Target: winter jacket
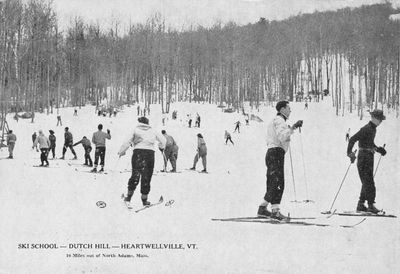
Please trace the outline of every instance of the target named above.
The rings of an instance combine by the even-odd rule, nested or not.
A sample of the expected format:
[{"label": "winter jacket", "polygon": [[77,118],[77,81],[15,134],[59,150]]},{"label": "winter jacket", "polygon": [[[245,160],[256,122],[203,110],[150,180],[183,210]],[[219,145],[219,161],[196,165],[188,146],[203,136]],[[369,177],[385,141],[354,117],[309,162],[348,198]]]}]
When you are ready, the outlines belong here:
[{"label": "winter jacket", "polygon": [[48,138],[50,142],[50,147],[56,147],[56,136],[54,134],[50,134]]},{"label": "winter jacket", "polygon": [[79,144],[83,144],[82,145],[84,148],[85,149],[90,147],[91,149],[91,144],[90,140],[86,138],[82,138],[80,141],[72,145],[75,146]]},{"label": "winter jacket", "polygon": [[9,135],[8,133],[7,140],[7,145],[12,144],[10,143],[15,143],[17,139],[15,134],[11,133]]},{"label": "winter jacket", "polygon": [[173,137],[167,134],[162,135],[165,137],[166,141],[165,150],[168,151],[174,152],[178,152],[179,148],[175,141]]},{"label": "winter jacket", "polygon": [[203,138],[198,137],[198,151],[200,156],[203,156],[207,154],[207,149],[206,144]]},{"label": "winter jacket", "polygon": [[290,141],[290,136],[293,134],[294,130],[286,124],[286,119],[282,114],[278,113],[278,115],[274,117],[274,118],[267,126],[266,132],[266,136],[267,148],[272,148],[279,147],[283,148],[286,152],[288,149]]},{"label": "winter jacket", "polygon": [[39,134],[36,139],[33,146],[36,147],[38,143],[41,149],[44,148],[49,148],[50,146],[50,142],[48,138],[43,134]]},{"label": "winter jacket", "polygon": [[73,137],[71,132],[68,131],[64,133],[65,142],[64,140],[65,147],[66,146],[68,146],[73,144]]},{"label": "winter jacket", "polygon": [[363,127],[355,134],[349,139],[347,150],[347,154],[351,154],[354,145],[358,140],[358,144],[359,148],[375,150],[373,149],[377,148],[377,147],[374,142],[375,137],[376,133],[376,125],[370,121],[368,124]]},{"label": "winter jacket", "polygon": [[157,140],[159,148],[164,149],[166,144],[166,140],[164,136],[153,129],[149,125],[141,123],[138,123],[133,132],[130,136],[128,141],[125,142],[121,147],[118,153],[119,155],[123,155],[131,144],[133,147],[133,149],[138,149],[155,150],[154,146]]},{"label": "winter jacket", "polygon": [[92,139],[93,144],[97,147],[105,147],[106,139],[111,139],[111,135],[100,130],[93,134]]}]

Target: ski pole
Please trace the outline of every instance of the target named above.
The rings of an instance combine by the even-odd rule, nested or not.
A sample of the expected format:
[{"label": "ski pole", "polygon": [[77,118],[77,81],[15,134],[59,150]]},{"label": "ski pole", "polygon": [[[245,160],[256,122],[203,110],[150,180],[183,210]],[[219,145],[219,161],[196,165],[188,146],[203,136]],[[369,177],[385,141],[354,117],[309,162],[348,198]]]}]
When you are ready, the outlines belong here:
[{"label": "ski pole", "polygon": [[313,201],[308,199],[308,184],[307,180],[305,164],[303,148],[302,136],[301,131],[301,127],[299,127],[300,138],[300,142],[302,158],[303,168],[305,184],[306,192],[306,200],[303,201],[306,202],[313,202]]},{"label": "ski pole", "polygon": [[[331,214],[331,211],[336,200],[341,189],[347,175],[350,168],[353,163],[350,163],[343,178],[338,191],[337,192],[330,208],[329,211],[325,212],[329,214],[330,212]],[[357,151],[356,149],[355,154]]]},{"label": "ski pole", "polygon": [[[377,165],[375,169],[373,177],[375,177],[376,174],[382,157],[382,155],[380,155]],[[385,145],[384,143],[383,148],[385,148],[386,144]]]},{"label": "ski pole", "polygon": [[295,200],[292,202],[297,202],[297,197],[296,193],[295,180],[294,175],[293,164],[292,159],[291,148],[289,144],[289,154],[290,158],[291,168],[292,179],[294,192]]}]

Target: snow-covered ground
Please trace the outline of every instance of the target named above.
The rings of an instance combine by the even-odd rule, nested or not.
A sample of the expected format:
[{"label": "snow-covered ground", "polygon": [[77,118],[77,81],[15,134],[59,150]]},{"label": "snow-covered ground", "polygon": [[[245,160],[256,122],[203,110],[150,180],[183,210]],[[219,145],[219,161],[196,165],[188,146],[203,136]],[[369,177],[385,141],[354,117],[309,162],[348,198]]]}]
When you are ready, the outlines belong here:
[{"label": "snow-covered ground", "polygon": [[[64,126],[56,127],[56,115],[37,114],[33,124],[28,120],[13,121],[10,114],[8,121],[18,138],[13,160],[4,159],[9,155],[6,147],[0,150],[0,220],[0,273],[322,273],[399,273],[400,235],[399,219],[383,218],[369,218],[356,228],[344,228],[339,226],[357,223],[361,218],[334,216],[328,219],[319,213],[329,209],[349,163],[346,153],[345,133],[349,127],[352,134],[368,122],[369,114],[361,122],[355,114],[336,117],[329,102],[309,103],[309,110],[304,110],[304,103],[292,103],[291,123],[303,118],[304,124],[302,132],[293,134],[291,146],[296,192],[295,197],[289,155],[286,155],[285,170],[286,183],[281,209],[293,217],[308,216],[319,217],[309,222],[332,224],[328,227],[281,225],[211,221],[212,218],[254,216],[265,192],[265,155],[264,124],[252,121],[248,127],[241,115],[224,113],[214,105],[181,103],[172,105],[170,110],[178,110],[178,120],[169,119],[163,128],[161,121],[160,105],[151,107],[150,124],[159,130],[165,129],[179,144],[178,169],[183,173],[153,175],[150,200],[156,202],[162,194],[165,203],[138,213],[127,210],[120,197],[126,188],[130,174],[119,172],[130,167],[131,150],[119,160],[117,152],[123,141],[128,138],[137,121],[136,107],[127,107],[115,117],[98,117],[91,105],[78,110],[78,117],[73,117],[73,108],[60,109]],[[78,161],[51,160],[49,169],[32,167],[40,162],[38,153],[31,149],[33,131],[54,129],[57,140],[56,156],[61,157],[64,127],[68,126],[76,142],[84,136],[91,137],[100,122],[111,131],[112,139],[107,141],[106,164],[107,175],[98,175],[77,171],[69,163],[84,163],[82,145],[76,147]],[[392,113],[386,114],[388,118],[378,128],[375,143],[382,146],[385,142],[388,153],[381,160],[376,178],[377,194],[377,206],[393,214],[400,214],[399,190],[399,121]],[[356,167],[352,165],[334,206],[338,210],[355,210],[361,185]],[[191,167],[196,151],[197,133],[202,133],[208,148],[208,174],[186,171]],[[133,244],[182,244],[185,249],[161,249],[154,248],[132,249]],[[224,130],[233,132],[234,124],[239,118],[242,123],[241,132],[232,134],[234,146],[224,144]],[[187,112],[194,117],[197,111],[201,117],[201,128],[188,128],[185,121]],[[267,122],[276,114],[271,106],[253,112]],[[57,244],[58,249],[32,249],[32,244]],[[132,199],[134,209],[141,208],[139,188]],[[155,171],[163,167],[161,153],[156,151]],[[109,244],[109,249],[97,249],[95,243]],[[294,198],[298,200],[310,199],[315,203],[293,203]],[[103,200],[107,207],[101,208],[95,204]],[[69,244],[89,244],[80,249]],[[20,244],[30,244],[29,249],[18,248]],[[118,257],[119,254],[134,255],[129,258]],[[188,248],[187,244],[196,244],[196,249]],[[72,154],[68,151],[65,158],[72,159]],[[196,170],[203,169],[200,160]],[[169,201],[175,201],[171,206],[164,205]],[[74,257],[75,253],[86,257]],[[118,256],[106,258],[106,254]]]}]

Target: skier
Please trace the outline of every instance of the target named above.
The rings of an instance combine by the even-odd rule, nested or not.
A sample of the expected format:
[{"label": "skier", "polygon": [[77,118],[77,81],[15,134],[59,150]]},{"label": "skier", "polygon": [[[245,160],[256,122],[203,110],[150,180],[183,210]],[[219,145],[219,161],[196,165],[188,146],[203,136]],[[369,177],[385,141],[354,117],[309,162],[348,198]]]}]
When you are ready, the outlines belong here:
[{"label": "skier", "polygon": [[345,138],[347,143],[349,141],[350,135],[350,127],[346,133],[346,137]]},{"label": "skier", "polygon": [[158,133],[149,126],[149,120],[145,117],[140,117],[138,120],[138,125],[134,128],[133,133],[129,136],[129,140],[122,145],[118,153],[119,157],[121,157],[126,154],[127,149],[131,146],[133,146],[133,152],[131,160],[132,170],[132,174],[128,182],[128,189],[127,194],[124,198],[125,202],[130,202],[134,192],[140,180],[141,184],[141,199],[144,206],[152,204],[148,200],[148,195],[150,191],[150,185],[154,167],[154,145],[156,141],[159,143],[159,148],[164,150],[166,143],[165,137]]},{"label": "skier", "polygon": [[308,110],[308,102],[306,100],[305,105],[305,106],[304,110]]},{"label": "skier", "polygon": [[100,162],[101,168],[98,172],[102,172],[104,171],[105,159],[106,148],[105,143],[106,143],[106,139],[111,139],[110,131],[108,128],[106,133],[102,131],[104,125],[100,124],[98,126],[98,131],[94,133],[93,132],[92,141],[96,148],[95,149],[95,155],[94,168],[90,171],[93,172],[97,172],[98,161],[100,156]]},{"label": "skier", "polygon": [[56,135],[55,137],[54,132],[53,130],[49,130],[50,135],[49,136],[48,138],[50,142],[50,149],[52,153],[53,158],[51,159],[55,159],[55,155],[56,139]]},{"label": "skier", "polygon": [[203,170],[200,172],[207,173],[207,149],[206,144],[203,138],[202,134],[199,133],[197,134],[198,140],[197,154],[195,156],[193,166],[190,170],[194,170],[196,169],[196,165],[200,157],[202,158]]},{"label": "skier", "polygon": [[93,166],[93,164],[92,160],[90,156],[90,152],[92,151],[92,148],[90,140],[85,137],[87,136],[83,136],[83,138],[78,142],[72,145],[75,146],[79,144],[82,144],[83,147],[85,152],[84,156],[85,162],[83,165],[91,167]]},{"label": "skier", "polygon": [[60,123],[60,126],[62,126],[61,115],[57,115],[57,125],[56,125],[57,127]]},{"label": "skier", "polygon": [[191,128],[192,120],[191,114],[187,114],[188,120],[188,124],[189,128]]},{"label": "skier", "polygon": [[138,105],[137,108],[137,116],[141,115],[140,114],[140,105]]},{"label": "skier", "polygon": [[[49,139],[44,135],[42,130],[39,130],[39,135],[38,135],[32,148],[37,146],[38,143],[40,148],[41,154],[40,156],[41,160],[41,166],[49,166],[49,163],[47,158],[48,156],[48,154],[50,143]],[[44,161],[46,164],[44,165]]]},{"label": "skier", "polygon": [[78,113],[76,108],[74,108],[74,112],[73,116],[78,116]]},{"label": "skier", "polygon": [[197,112],[196,114],[196,120],[195,125],[200,128],[200,123],[201,119],[199,114]]},{"label": "skier", "polygon": [[[384,156],[386,152],[385,148],[375,146],[374,140],[376,133],[376,129],[386,117],[384,115],[382,110],[375,110],[370,112],[371,116],[370,122],[359,130],[356,134],[352,136],[349,140],[347,148],[347,154],[353,164],[356,158],[355,153],[351,151],[356,141],[358,141],[359,150],[357,163],[357,167],[362,185],[359,199],[356,210],[362,212],[366,212],[376,213],[381,212],[374,206],[376,193],[373,170],[374,164],[374,153],[377,152]],[[364,204],[366,200],[368,203],[368,209]]]},{"label": "skier", "polygon": [[65,127],[64,139],[64,144],[62,153],[62,157],[59,159],[65,159],[65,154],[67,150],[67,148],[70,148],[71,151],[74,156],[73,160],[77,159],[77,157],[72,145],[73,145],[73,136],[71,132],[69,132],[69,128],[67,127]]},{"label": "skier", "polygon": [[15,143],[17,139],[16,135],[14,134],[12,130],[10,130],[8,131],[7,140],[7,144],[9,152],[9,159],[13,159],[13,152],[15,145]]},{"label": "skier", "polygon": [[246,114],[246,119],[245,117],[246,125],[249,125],[249,114]]},{"label": "skier", "polygon": [[[37,135],[35,131],[32,135],[32,141],[33,145],[35,141],[37,137]],[[36,151],[38,151],[37,147],[36,146]]]},{"label": "skier", "polygon": [[[258,209],[257,215],[261,217],[269,217],[280,220],[289,218],[280,213],[280,204],[284,189],[284,162],[285,154],[288,149],[290,141],[290,137],[294,132],[295,129],[301,127],[304,121],[299,120],[291,127],[286,124],[286,120],[289,118],[291,111],[288,101],[279,101],[276,105],[277,114],[267,126],[266,133],[267,148],[268,148],[265,158],[265,162],[267,167],[267,191],[261,204]],[[268,204],[271,204],[271,213],[267,208]]]},{"label": "skier", "polygon": [[239,134],[240,132],[240,125],[241,125],[240,121],[235,122],[237,123],[233,123],[236,125],[234,131],[235,133],[236,131],[237,129]]},{"label": "skier", "polygon": [[168,160],[171,162],[172,170],[169,171],[172,172],[176,172],[176,163],[178,155],[178,152],[179,148],[175,141],[173,137],[167,134],[165,130],[160,131],[164,137],[165,137],[166,141],[165,149],[163,150],[162,151],[164,158],[164,171],[166,171],[167,164]]},{"label": "skier", "polygon": [[234,145],[234,143],[231,138],[231,134],[226,130],[225,131],[225,144],[227,144],[228,140]]}]

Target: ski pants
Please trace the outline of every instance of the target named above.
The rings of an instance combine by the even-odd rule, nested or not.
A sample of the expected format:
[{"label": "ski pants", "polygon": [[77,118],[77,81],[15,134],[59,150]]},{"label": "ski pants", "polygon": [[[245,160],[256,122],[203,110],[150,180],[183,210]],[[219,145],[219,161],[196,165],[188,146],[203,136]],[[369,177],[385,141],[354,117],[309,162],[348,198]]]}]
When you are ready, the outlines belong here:
[{"label": "ski pants", "polygon": [[84,159],[85,157],[85,164],[93,165],[91,164],[93,164],[90,154],[92,150],[92,149],[91,145],[90,147],[86,147],[84,148],[85,150]]},{"label": "ski pants", "polygon": [[193,167],[196,167],[196,165],[200,157],[202,158],[202,162],[204,170],[205,169],[207,169],[207,153],[197,153],[194,159]]},{"label": "ski pants", "polygon": [[[104,147],[96,147],[95,152],[95,159],[94,163],[97,167],[99,158],[100,158],[100,164],[103,168],[105,164],[105,156],[106,148]],[[89,156],[90,158],[90,155]]]},{"label": "ski pants", "polygon": [[272,204],[280,204],[282,197],[284,189],[284,163],[285,153],[284,149],[278,147],[273,148],[268,148],[266,155],[265,160],[267,168],[267,191],[264,197],[264,200]]},{"label": "ski pants", "polygon": [[76,156],[76,154],[73,148],[72,144],[64,144],[63,150],[63,154],[62,152],[63,156],[64,156],[67,150],[67,148],[70,148],[71,151],[74,156]]},{"label": "ski pants", "polygon": [[13,157],[13,152],[15,145],[15,143],[11,142],[13,143],[10,143],[8,144],[9,156]]},{"label": "ski pants", "polygon": [[45,161],[47,165],[48,163],[49,165],[48,158],[47,160],[48,156],[49,149],[47,148],[42,148],[40,149],[41,153],[40,157],[41,159],[41,160],[42,165]]},{"label": "ski pants", "polygon": [[374,153],[370,151],[360,150],[358,154],[357,167],[359,175],[361,180],[362,186],[359,199],[360,202],[364,202],[367,200],[369,204],[374,204],[376,195],[376,190],[373,173],[374,161]]},{"label": "ski pants", "polygon": [[53,158],[55,158],[55,147],[57,146],[53,145],[55,146],[51,146],[50,149],[52,153]]},{"label": "ski pants", "polygon": [[131,158],[132,174],[128,182],[128,196],[132,195],[140,181],[141,185],[141,194],[145,195],[149,194],[150,190],[150,184],[153,173],[154,166],[155,154],[153,150],[143,149],[135,149]]},{"label": "ski pants", "polygon": [[237,126],[235,127],[234,131],[235,133],[237,129],[240,134],[240,130],[239,125],[235,125]]},{"label": "ski pants", "polygon": [[168,159],[170,162],[173,170],[176,170],[176,163],[178,155],[178,152],[175,151],[175,152],[171,149],[165,149],[164,152],[164,162],[165,170],[167,165]]},{"label": "ski pants", "polygon": [[228,140],[233,144],[234,144],[230,136],[226,138],[226,142],[225,142],[227,145]]}]

